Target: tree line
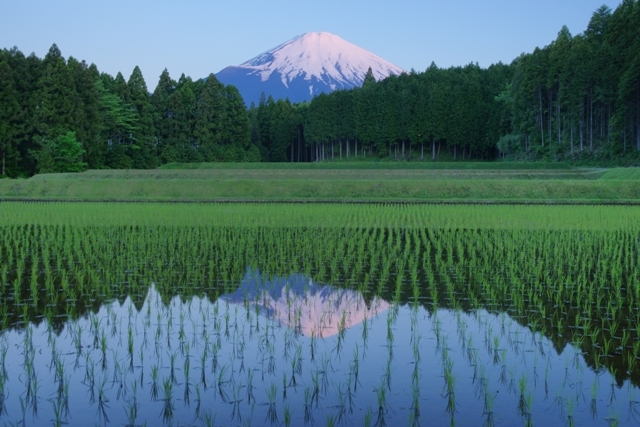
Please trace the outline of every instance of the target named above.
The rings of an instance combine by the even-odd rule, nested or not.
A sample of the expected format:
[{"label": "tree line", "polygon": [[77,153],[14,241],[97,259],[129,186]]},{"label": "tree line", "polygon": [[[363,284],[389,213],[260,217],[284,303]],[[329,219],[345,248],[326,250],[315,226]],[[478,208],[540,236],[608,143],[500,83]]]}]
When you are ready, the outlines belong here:
[{"label": "tree line", "polygon": [[127,81],[120,72],[115,77],[99,72],[96,66],[74,58],[64,59],[55,43],[42,60],[33,55],[26,56],[16,48],[0,50],[0,176],[26,176],[41,172],[62,172],[106,168],[153,168],[168,162],[233,161],[256,161],[261,158],[257,147],[251,145],[249,116],[240,95],[235,87],[222,85],[213,74],[196,81],[182,75],[178,81],[172,80],[165,69],[153,93],[149,93],[140,69],[136,66]]},{"label": "tree line", "polygon": [[551,44],[519,56],[510,64],[499,63],[483,69],[476,64],[442,69],[433,64],[425,71],[392,76],[377,82],[369,72],[362,87],[319,95],[310,102],[297,104],[264,96],[247,110],[236,87],[222,85],[213,75],[195,81],[183,74],[176,82],[165,69],[151,94],[137,66],[126,81],[120,72],[114,77],[72,57],[65,59],[55,43],[42,60],[33,54],[26,56],[16,48],[0,50],[0,176],[26,176],[41,172],[79,171],[88,168],[151,168],[170,162],[233,161],[307,161],[367,158],[438,160],[479,159],[568,160],[598,163],[631,163],[640,157],[640,0],[625,0],[613,11],[604,5],[594,12],[585,32],[572,36],[565,26]]},{"label": "tree line", "polygon": [[413,159],[480,159],[559,160],[598,163],[631,163],[638,162],[640,150],[640,0],[625,0],[613,11],[605,5],[594,12],[585,32],[573,37],[565,26],[559,32],[556,40],[544,47],[521,55],[508,65],[497,63],[485,69],[473,64],[441,70],[434,63],[425,71],[391,76],[377,83],[369,72],[361,88],[318,95],[309,104],[292,105],[287,101],[263,99],[249,110],[252,126],[252,142],[272,161],[302,161],[362,157]]}]

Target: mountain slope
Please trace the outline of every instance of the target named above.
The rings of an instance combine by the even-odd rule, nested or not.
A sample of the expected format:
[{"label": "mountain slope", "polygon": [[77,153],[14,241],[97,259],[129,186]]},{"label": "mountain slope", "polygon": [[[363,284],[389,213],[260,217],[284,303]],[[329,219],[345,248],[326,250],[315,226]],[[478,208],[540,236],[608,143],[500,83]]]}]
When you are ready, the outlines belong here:
[{"label": "mountain slope", "polygon": [[393,74],[400,74],[405,71],[374,54],[348,42],[337,36],[326,32],[310,32],[296,37],[237,66],[227,67],[215,75],[220,82],[237,86],[246,104],[257,103],[263,90],[266,96],[271,95],[274,99],[287,98],[294,103],[308,100],[323,92],[327,93],[339,89],[348,89],[361,85],[370,66],[377,81]]}]

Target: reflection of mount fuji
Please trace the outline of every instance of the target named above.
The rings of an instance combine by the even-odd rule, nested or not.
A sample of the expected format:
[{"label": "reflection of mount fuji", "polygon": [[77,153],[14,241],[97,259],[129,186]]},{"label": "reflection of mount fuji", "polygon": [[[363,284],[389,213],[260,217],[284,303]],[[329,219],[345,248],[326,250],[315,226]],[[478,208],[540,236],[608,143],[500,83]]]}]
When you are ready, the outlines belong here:
[{"label": "reflection of mount fuji", "polygon": [[248,269],[239,287],[234,293],[221,296],[222,299],[231,303],[246,304],[259,307],[261,314],[273,318],[283,325],[296,330],[306,336],[325,337],[335,335],[342,329],[347,329],[360,323],[366,318],[372,317],[386,310],[390,304],[376,297],[367,305],[362,295],[356,291],[318,284],[302,274],[297,274],[286,277],[276,277],[264,281],[259,271]]}]

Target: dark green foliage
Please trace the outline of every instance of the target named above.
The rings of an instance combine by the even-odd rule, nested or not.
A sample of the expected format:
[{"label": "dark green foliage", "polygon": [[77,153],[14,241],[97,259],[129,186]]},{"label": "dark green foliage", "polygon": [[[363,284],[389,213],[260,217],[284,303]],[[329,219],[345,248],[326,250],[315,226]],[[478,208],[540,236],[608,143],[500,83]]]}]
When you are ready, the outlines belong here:
[{"label": "dark green foliage", "polygon": [[[438,158],[443,147],[447,150],[447,156],[453,160],[457,159],[459,150],[462,158],[493,159],[496,154],[496,144],[503,126],[502,117],[505,107],[495,100],[496,95],[500,94],[511,75],[510,67],[499,64],[484,70],[475,65],[444,70],[432,65],[423,73],[415,73],[391,76],[379,82],[369,80],[362,88],[319,95],[309,105],[304,128],[305,140],[312,148],[312,158],[322,160],[357,157],[389,157],[406,160],[427,157]],[[266,115],[272,114],[270,110],[261,114]],[[425,144],[428,152],[424,155]]]},{"label": "dark green foliage", "polygon": [[38,150],[31,151],[32,156],[37,160],[37,169],[39,173],[61,172],[79,172],[86,170],[87,164],[81,160],[82,156],[85,152],[81,143],[77,140],[74,132],[69,131],[53,139],[44,139],[38,143],[42,147]]},{"label": "dark green foliage", "polygon": [[1,173],[3,177],[8,175],[7,167],[7,163],[11,164],[19,154],[14,141],[15,133],[15,128],[19,111],[18,95],[13,82],[13,78],[11,69],[5,58],[0,57],[0,139]]},{"label": "dark green foliage", "polygon": [[[153,94],[149,93],[140,68],[135,67],[128,81],[119,72],[115,78],[98,71],[97,67],[72,58],[65,60],[55,43],[42,61],[34,56],[26,57],[16,48],[0,51],[0,176],[25,176],[41,171],[66,171],[107,168],[153,168],[167,162],[222,161],[260,161],[260,153],[250,142],[251,130],[249,116],[236,88],[222,86],[213,76],[205,81],[194,82],[183,74],[177,83],[164,71]],[[57,151],[60,137],[71,134],[80,145],[80,168],[64,162]]]}]

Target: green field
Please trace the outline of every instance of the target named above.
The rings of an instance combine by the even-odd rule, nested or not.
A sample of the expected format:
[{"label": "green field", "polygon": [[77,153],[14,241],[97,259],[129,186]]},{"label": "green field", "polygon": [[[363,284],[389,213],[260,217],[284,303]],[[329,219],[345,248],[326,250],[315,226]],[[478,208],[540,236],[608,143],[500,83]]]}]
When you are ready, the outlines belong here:
[{"label": "green field", "polygon": [[38,202],[34,203],[4,202],[0,210],[0,225],[21,225],[56,226],[70,223],[81,226],[177,227],[181,226],[234,227],[295,227],[356,229],[360,228],[453,229],[600,230],[612,231],[623,229],[640,230],[640,206],[591,206],[587,209],[581,206],[456,205],[372,203],[343,203],[339,204],[309,203],[290,204],[282,203],[222,203],[218,204],[150,203],[141,202],[125,203],[91,203]]},{"label": "green field", "polygon": [[[0,180],[0,198],[10,200],[194,201],[199,202],[226,201],[299,201],[322,202],[355,201],[368,202],[387,201],[476,203],[640,203],[640,170],[633,168],[604,169],[588,168],[571,168],[563,164],[511,163],[456,163],[328,162],[311,164],[198,164],[193,169],[119,170],[90,170],[82,173],[44,174],[23,180]],[[179,165],[186,168],[194,165]]]},{"label": "green field", "polygon": [[270,163],[266,162],[224,163],[170,163],[163,165],[159,169],[179,170],[188,169],[218,170],[223,169],[264,170],[293,170],[297,169],[312,170],[349,170],[353,169],[372,170],[397,169],[440,170],[543,170],[572,169],[567,163],[557,162],[467,162],[463,161],[455,162],[442,162],[418,161],[410,162],[388,161],[369,161],[365,160],[351,161],[338,160],[334,161],[303,163]]}]

